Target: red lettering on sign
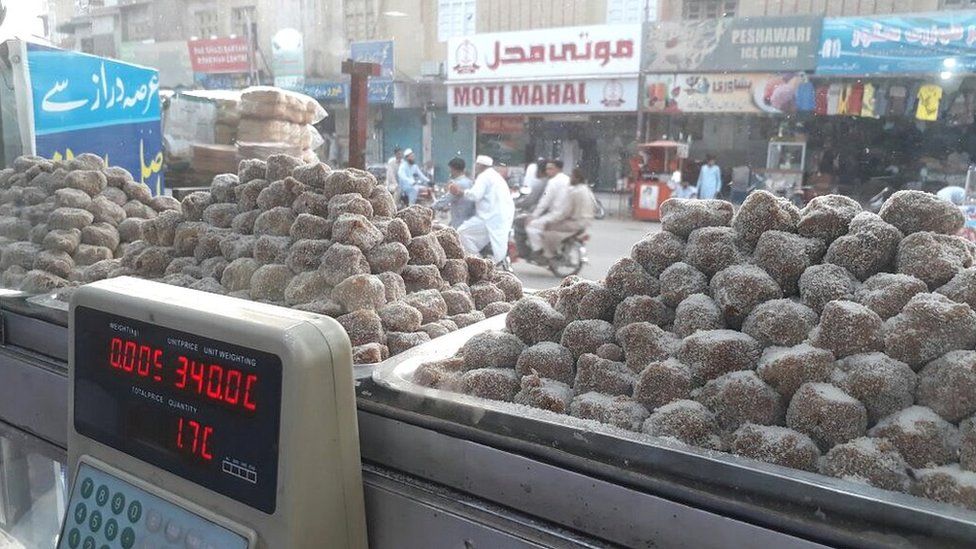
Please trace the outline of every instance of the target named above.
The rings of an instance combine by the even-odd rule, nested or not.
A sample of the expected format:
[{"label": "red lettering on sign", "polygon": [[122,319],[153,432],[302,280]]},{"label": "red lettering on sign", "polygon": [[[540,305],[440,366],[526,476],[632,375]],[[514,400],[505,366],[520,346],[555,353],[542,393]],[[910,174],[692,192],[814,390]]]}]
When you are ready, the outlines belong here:
[{"label": "red lettering on sign", "polygon": [[470,106],[470,87],[453,87],[453,101],[456,106]]},{"label": "red lettering on sign", "polygon": [[529,101],[529,85],[513,85],[511,88],[512,92],[511,101],[512,105],[518,106],[527,104]]},{"label": "red lettering on sign", "polygon": [[471,91],[471,104],[474,106],[482,106],[484,103],[484,89],[480,87],[474,87]]}]

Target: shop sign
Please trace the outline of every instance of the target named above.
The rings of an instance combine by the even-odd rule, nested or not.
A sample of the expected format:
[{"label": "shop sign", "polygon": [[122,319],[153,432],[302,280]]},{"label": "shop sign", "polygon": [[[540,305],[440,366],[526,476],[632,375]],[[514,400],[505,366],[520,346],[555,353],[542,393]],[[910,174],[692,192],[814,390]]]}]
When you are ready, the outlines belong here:
[{"label": "shop sign", "polygon": [[380,74],[379,78],[388,79],[394,79],[394,42],[390,39],[385,41],[370,41],[352,42],[350,46],[350,55],[352,60],[358,62],[374,63],[380,65]]},{"label": "shop sign", "polygon": [[250,49],[246,37],[226,37],[224,38],[193,40],[187,42],[193,72],[210,74],[217,73],[241,73],[250,71],[249,54]]},{"label": "shop sign", "polygon": [[[976,72],[976,11],[944,11],[946,12],[877,18],[827,18],[824,22],[820,55],[816,70],[817,74],[840,75],[865,75],[879,73],[937,73],[946,69],[961,72]],[[947,59],[952,59],[951,65],[945,64]]]},{"label": "shop sign", "polygon": [[272,68],[274,75],[274,86],[285,88],[293,88],[301,85],[304,81],[304,50],[303,35],[297,29],[285,28],[277,32],[272,39]]},{"label": "shop sign", "polygon": [[798,73],[778,74],[704,74],[646,75],[642,92],[642,104],[645,111],[672,113],[773,113],[792,112],[796,110],[796,97],[798,88],[806,79],[805,75]]},{"label": "shop sign", "polygon": [[62,50],[34,44],[26,44],[25,68],[30,100],[34,154],[47,158],[62,159],[75,157],[83,153],[92,153],[106,159],[109,165],[124,167],[137,180],[147,184],[156,195],[163,191],[161,116],[158,71],[152,69],[73,51]]},{"label": "shop sign", "polygon": [[537,80],[551,78],[588,76],[593,77],[634,74],[640,70],[641,28],[640,24],[623,24],[556,28],[534,31],[481,34],[449,39],[448,45],[447,80],[452,81],[497,81],[521,79]]},{"label": "shop sign", "polygon": [[477,122],[478,133],[489,134],[515,134],[525,132],[525,120],[523,116],[479,116]]},{"label": "shop sign", "polygon": [[643,71],[657,73],[727,71],[749,72],[804,71],[813,70],[817,64],[817,53],[823,18],[816,16],[793,16],[789,17],[759,17],[711,19],[699,21],[648,23],[644,25],[644,44]]},{"label": "shop sign", "polygon": [[393,104],[395,96],[395,85],[393,80],[385,79],[370,79],[367,85],[367,99],[369,104]]},{"label": "shop sign", "polygon": [[527,114],[533,113],[636,112],[639,86],[636,78],[623,79],[601,79],[540,82],[522,82],[491,84],[456,84],[448,87],[448,112],[475,114],[516,113]]},{"label": "shop sign", "polygon": [[341,103],[345,102],[347,95],[346,84],[341,82],[310,82],[306,81],[300,89],[296,90],[322,102],[335,103]]}]

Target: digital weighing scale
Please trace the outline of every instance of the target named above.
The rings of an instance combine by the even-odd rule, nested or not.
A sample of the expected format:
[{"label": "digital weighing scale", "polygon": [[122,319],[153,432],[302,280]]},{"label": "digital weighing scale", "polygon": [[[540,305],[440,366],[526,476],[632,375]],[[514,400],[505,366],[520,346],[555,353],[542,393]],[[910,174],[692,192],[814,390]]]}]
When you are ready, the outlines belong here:
[{"label": "digital weighing scale", "polygon": [[350,342],[339,324],[333,318],[121,276],[78,288],[70,306],[68,463],[73,485],[58,545],[59,549],[145,548],[230,549],[338,547],[367,547]]}]

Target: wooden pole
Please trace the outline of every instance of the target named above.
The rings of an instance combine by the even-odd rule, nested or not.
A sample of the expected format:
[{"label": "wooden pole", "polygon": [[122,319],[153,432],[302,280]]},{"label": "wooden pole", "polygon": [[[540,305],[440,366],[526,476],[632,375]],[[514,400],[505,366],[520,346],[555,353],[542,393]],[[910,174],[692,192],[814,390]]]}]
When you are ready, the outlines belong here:
[{"label": "wooden pole", "polygon": [[350,75],[349,121],[350,143],[349,141],[347,166],[360,169],[365,169],[365,149],[367,136],[368,114],[368,77],[380,75],[380,65],[373,63],[364,63],[347,60],[342,63],[342,73]]}]

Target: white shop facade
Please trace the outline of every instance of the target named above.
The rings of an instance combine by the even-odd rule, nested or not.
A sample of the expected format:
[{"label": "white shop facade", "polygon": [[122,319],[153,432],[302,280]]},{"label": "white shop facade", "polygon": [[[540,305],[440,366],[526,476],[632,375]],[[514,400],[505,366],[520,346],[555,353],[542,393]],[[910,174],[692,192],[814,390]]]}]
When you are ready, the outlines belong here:
[{"label": "white shop facade", "polygon": [[448,45],[447,80],[447,108],[451,115],[476,118],[476,153],[491,155],[515,177],[535,157],[560,158],[565,162],[567,172],[579,165],[589,179],[602,188],[613,187],[626,165],[627,154],[632,148],[637,126],[641,40],[641,26],[628,24],[569,27],[548,29],[543,33],[536,31],[480,34],[452,39]]}]

